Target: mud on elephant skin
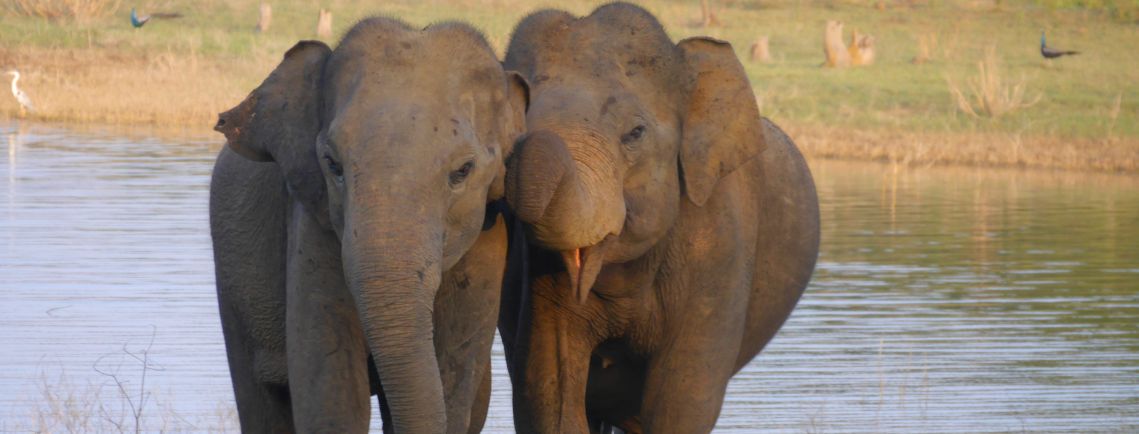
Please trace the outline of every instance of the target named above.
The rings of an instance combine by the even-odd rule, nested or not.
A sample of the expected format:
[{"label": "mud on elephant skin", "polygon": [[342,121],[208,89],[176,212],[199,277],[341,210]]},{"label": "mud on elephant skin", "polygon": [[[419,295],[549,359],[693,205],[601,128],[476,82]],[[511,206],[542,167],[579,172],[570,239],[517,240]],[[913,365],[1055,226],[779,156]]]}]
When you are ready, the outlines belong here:
[{"label": "mud on elephant skin", "polygon": [[480,431],[489,398],[489,361],[506,253],[506,227],[498,212],[505,174],[504,160],[522,131],[528,90],[519,75],[504,71],[483,36],[465,24],[441,23],[419,31],[393,19],[371,18],[356,25],[334,50],[319,42],[298,42],[266,80],[235,108],[220,115],[216,129],[226,135],[227,145],[218,157],[211,184],[210,214],[221,319],[243,432],[367,432],[370,394],[379,385],[387,430],[428,433]]},{"label": "mud on elephant skin", "polygon": [[789,316],[812,275],[819,245],[818,203],[811,175],[795,144],[776,126],[760,116],[745,72],[730,44],[708,38],[690,38],[674,44],[651,13],[630,4],[613,3],[580,18],[552,9],[528,15],[515,29],[506,54],[505,68],[519,71],[531,84],[526,136],[508,162],[506,198],[521,222],[515,235],[529,241],[513,243],[500,323],[514,389],[515,420],[520,432],[589,432],[604,423],[632,432],[675,433],[709,432],[715,425],[730,377],[757,355]]}]

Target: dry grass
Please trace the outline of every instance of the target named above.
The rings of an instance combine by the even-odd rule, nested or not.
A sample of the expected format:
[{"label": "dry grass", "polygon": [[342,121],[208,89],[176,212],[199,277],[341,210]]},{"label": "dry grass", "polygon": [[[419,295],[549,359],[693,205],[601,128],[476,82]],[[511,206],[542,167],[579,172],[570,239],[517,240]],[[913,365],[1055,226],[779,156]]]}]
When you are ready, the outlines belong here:
[{"label": "dry grass", "polygon": [[[1132,121],[1139,111],[1132,84],[1139,79],[1136,57],[1108,55],[1125,51],[1139,29],[1075,11],[1049,11],[1020,2],[997,8],[976,6],[972,1],[924,2],[885,2],[880,9],[867,2],[806,2],[776,0],[762,2],[708,2],[709,11],[719,17],[719,25],[701,27],[701,2],[644,0],[639,2],[659,17],[674,40],[704,34],[731,41],[742,59],[758,32],[770,36],[771,63],[744,62],[763,113],[812,142],[815,156],[867,159],[893,158],[944,163],[997,164],[1130,171],[1139,137],[1139,124]],[[582,15],[598,5],[596,0],[524,2],[520,0],[389,1],[376,4],[333,0],[320,4],[291,0],[273,1],[273,26],[265,33],[254,32],[260,1],[208,0],[138,5],[183,14],[185,18],[132,29],[121,10],[85,24],[74,20],[47,20],[16,12],[15,5],[36,0],[12,0],[0,29],[0,69],[18,68],[23,75],[20,84],[37,105],[34,121],[182,127],[210,135],[216,114],[233,106],[261,81],[295,40],[316,38],[315,24],[322,6],[336,13],[331,36],[318,37],[329,43],[361,17],[377,13],[401,18],[418,26],[449,19],[463,19],[481,28],[501,56],[516,20],[540,7],[557,7]],[[819,27],[828,19],[839,19],[874,34],[882,51],[873,67],[834,71],[817,68],[821,60]],[[1036,47],[1042,25],[1067,47],[1096,50],[1043,69]],[[0,121],[15,119],[19,107],[6,93],[0,96]],[[975,55],[994,43],[1004,49],[990,52],[977,65]],[[117,2],[102,0],[113,13]]]},{"label": "dry grass", "polygon": [[37,384],[40,394],[35,398],[29,414],[17,415],[16,420],[27,421],[20,424],[0,427],[0,431],[47,433],[129,433],[152,432],[175,433],[234,433],[239,432],[236,410],[231,404],[219,404],[211,415],[190,421],[161,401],[156,401],[135,421],[130,414],[129,403],[117,392],[108,394],[106,389],[120,387],[107,384],[79,384],[62,374],[54,378],[44,374]]},{"label": "dry grass", "polygon": [[984,58],[977,63],[978,75],[968,80],[969,92],[968,97],[952,78],[947,78],[949,89],[959,110],[972,116],[977,117],[997,118],[1013,111],[1029,107],[1040,101],[1042,95],[1038,94],[1030,102],[1026,95],[1026,83],[1023,77],[1015,83],[1009,84],[1003,76],[995,46],[989,46],[985,51]]},{"label": "dry grass", "polygon": [[52,20],[72,20],[80,22],[84,22],[113,13],[118,10],[122,0],[11,0],[6,7],[13,13]]},{"label": "dry grass", "polygon": [[[36,119],[41,121],[134,124],[180,124],[211,125],[217,114],[235,103],[251,89],[238,77],[253,75],[273,62],[269,59],[228,63],[190,53],[162,52],[148,53],[135,57],[127,56],[111,50],[44,50],[0,46],[0,58],[7,59],[13,64],[35,66],[22,70],[20,84],[37,106]],[[15,106],[7,97],[1,107]]]},{"label": "dry grass", "polygon": [[232,404],[219,403],[212,417],[191,421],[180,415],[169,406],[156,399],[153,387],[147,383],[148,373],[164,370],[155,364],[150,355],[154,334],[146,347],[132,350],[125,343],[120,353],[107,354],[96,360],[91,368],[106,381],[95,383],[78,384],[71,380],[62,369],[56,378],[42,372],[37,385],[39,393],[28,410],[30,414],[15,414],[17,420],[26,421],[31,425],[0,426],[0,431],[11,429],[15,431],[45,433],[83,433],[98,432],[121,433],[163,432],[177,433],[202,432],[214,433],[237,432],[237,414]]},{"label": "dry grass", "polygon": [[910,166],[959,165],[1038,168],[1129,173],[1139,172],[1139,141],[1055,138],[999,133],[965,132],[957,133],[928,133],[899,131],[863,131],[817,125],[783,125],[806,156],[812,159],[851,159],[888,161]]},{"label": "dry grass", "polygon": [[913,59],[911,63],[918,64],[923,64],[931,60],[933,53],[937,46],[937,33],[926,32],[918,36],[918,52]]}]

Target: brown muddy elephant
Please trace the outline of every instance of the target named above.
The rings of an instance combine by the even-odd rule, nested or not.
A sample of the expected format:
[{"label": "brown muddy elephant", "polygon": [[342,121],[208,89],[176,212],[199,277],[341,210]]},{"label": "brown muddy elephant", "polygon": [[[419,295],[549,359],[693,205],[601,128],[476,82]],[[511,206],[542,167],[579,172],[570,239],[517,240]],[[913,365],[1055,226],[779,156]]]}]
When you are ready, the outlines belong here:
[{"label": "brown muddy elephant", "polygon": [[729,379],[762,350],[790,315],[813,273],[819,245],[818,202],[809,169],[793,142],[774,124],[761,118],[746,74],[728,42],[693,37],[674,44],[653,16],[637,6],[615,2],[581,18],[550,9],[529,15],[514,29],[504,67],[520,72],[530,83],[530,105],[526,117],[528,133],[508,161],[506,199],[522,223],[515,235],[499,323],[514,387],[514,410],[518,432],[595,432],[607,424],[628,432],[693,433],[710,431],[717,421]]},{"label": "brown muddy elephant", "polygon": [[216,129],[226,135],[227,146],[217,159],[211,185],[210,213],[220,311],[242,432],[367,432],[369,421],[369,393],[379,393],[387,431],[423,433],[478,432],[485,421],[490,387],[489,361],[506,255],[506,227],[499,212],[505,174],[504,159],[524,129],[525,83],[517,74],[505,72],[483,36],[465,24],[445,23],[418,30],[394,20],[373,17],[353,27],[334,51],[321,42],[301,42],[288,51],[279,66],[240,105],[220,115]]}]

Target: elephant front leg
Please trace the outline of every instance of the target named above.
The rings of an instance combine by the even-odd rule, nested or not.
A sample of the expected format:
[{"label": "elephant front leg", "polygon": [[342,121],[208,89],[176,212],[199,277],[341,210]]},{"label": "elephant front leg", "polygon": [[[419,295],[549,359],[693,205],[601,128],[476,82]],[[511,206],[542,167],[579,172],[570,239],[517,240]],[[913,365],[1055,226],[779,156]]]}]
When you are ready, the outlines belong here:
[{"label": "elephant front leg", "polygon": [[[522,421],[517,428],[519,432],[556,433],[590,433],[585,410],[587,382],[589,372],[591,353],[597,342],[582,315],[575,314],[574,309],[584,309],[568,290],[560,291],[552,287],[549,277],[536,280],[533,289],[531,326],[526,341],[524,368],[524,386],[515,389],[515,408],[520,406],[524,409]],[[528,421],[530,426],[522,426]]]},{"label": "elephant front leg", "polygon": [[321,228],[300,208],[294,210],[294,223],[290,235],[287,275],[287,335],[288,366],[295,424],[299,433],[367,433],[369,426],[370,412],[367,349],[352,296],[345,285],[340,257],[340,246],[334,234]]},{"label": "elephant front leg", "polygon": [[702,291],[712,297],[695,297],[682,306],[677,306],[668,313],[674,316],[676,327],[666,332],[666,337],[649,362],[640,420],[646,433],[708,433],[713,429],[720,412],[728,383],[734,371],[744,327],[747,303],[737,301],[747,299],[740,294],[743,288],[721,291]]},{"label": "elephant front leg", "polygon": [[472,248],[444,275],[435,299],[433,314],[434,327],[434,342],[447,411],[447,433],[481,432],[489,403],[490,360],[495,327],[499,313],[499,304],[506,253],[506,235],[504,222],[500,216],[495,225],[481,233]]}]

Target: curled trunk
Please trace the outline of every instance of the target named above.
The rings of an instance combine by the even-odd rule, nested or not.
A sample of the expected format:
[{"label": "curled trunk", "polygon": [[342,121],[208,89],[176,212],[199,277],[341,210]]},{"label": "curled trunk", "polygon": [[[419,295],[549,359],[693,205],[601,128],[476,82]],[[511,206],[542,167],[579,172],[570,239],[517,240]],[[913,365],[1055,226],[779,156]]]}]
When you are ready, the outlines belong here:
[{"label": "curled trunk", "polygon": [[597,158],[589,159],[599,170],[591,170],[585,165],[577,162],[561,136],[550,131],[540,130],[532,133],[516,148],[514,157],[509,162],[506,184],[506,199],[520,220],[528,224],[537,240],[547,248],[563,251],[596,244],[609,235],[619,231],[624,218],[624,203],[619,195],[610,194],[604,187],[611,187],[617,181],[610,179],[609,161]]}]

